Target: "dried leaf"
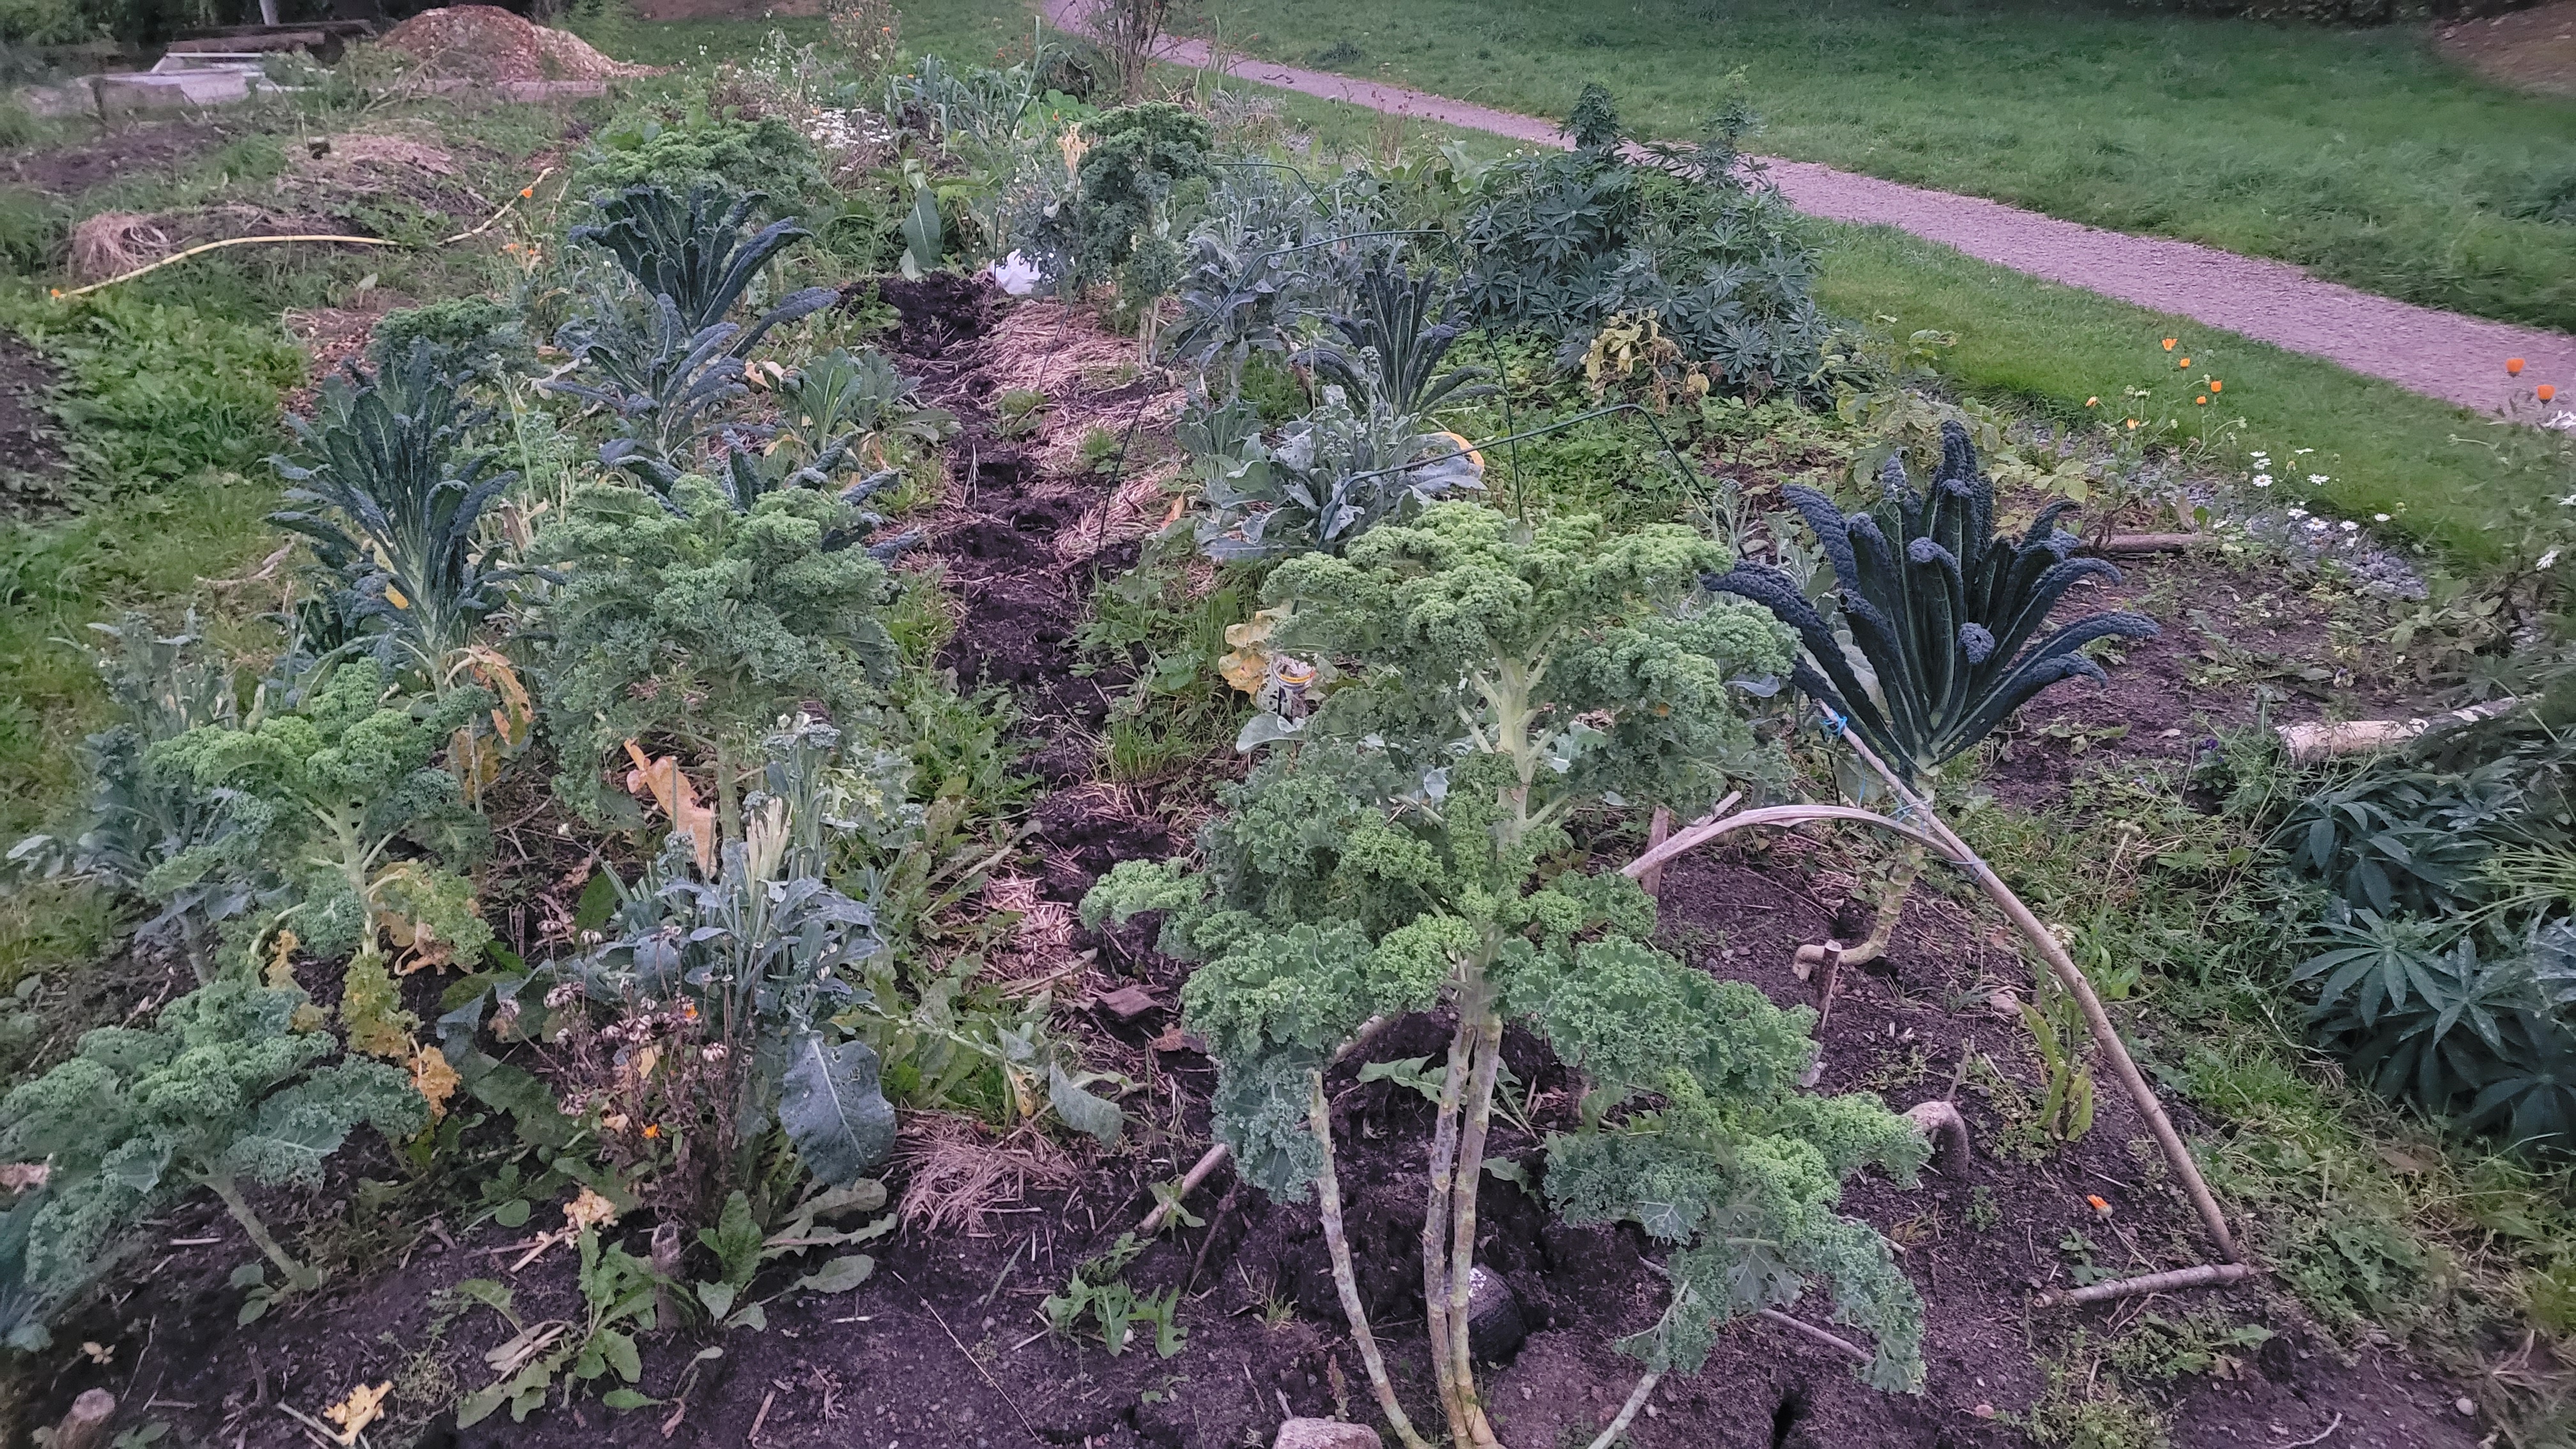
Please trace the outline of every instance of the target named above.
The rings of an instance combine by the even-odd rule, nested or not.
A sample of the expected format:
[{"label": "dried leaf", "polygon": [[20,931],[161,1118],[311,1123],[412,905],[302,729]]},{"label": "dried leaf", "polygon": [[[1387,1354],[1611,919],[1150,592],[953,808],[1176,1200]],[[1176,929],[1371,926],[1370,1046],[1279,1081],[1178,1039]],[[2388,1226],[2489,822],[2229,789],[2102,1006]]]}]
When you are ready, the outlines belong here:
[{"label": "dried leaf", "polygon": [[576,1232],[591,1229],[614,1220],[618,1213],[614,1204],[591,1188],[585,1187],[563,1210],[569,1230]]},{"label": "dried leaf", "polygon": [[346,1399],[324,1410],[324,1417],[341,1426],[335,1437],[342,1446],[350,1446],[356,1443],[362,1431],[382,1416],[382,1405],[392,1386],[391,1380],[372,1387],[360,1385],[352,1389]]},{"label": "dried leaf", "polygon": [[674,833],[689,836],[700,874],[712,875],[716,867],[717,827],[713,810],[698,803],[692,786],[675,757],[648,758],[634,739],[624,745],[636,768],[628,773],[626,786],[630,793],[648,794],[673,822]]},{"label": "dried leaf", "polygon": [[22,1162],[0,1165],[0,1193],[21,1194],[43,1187],[49,1179],[50,1165],[42,1162]]},{"label": "dried leaf", "polygon": [[446,1105],[461,1085],[461,1075],[448,1063],[439,1047],[423,1046],[415,1056],[412,1065],[413,1086],[429,1104],[433,1121],[446,1115]]}]

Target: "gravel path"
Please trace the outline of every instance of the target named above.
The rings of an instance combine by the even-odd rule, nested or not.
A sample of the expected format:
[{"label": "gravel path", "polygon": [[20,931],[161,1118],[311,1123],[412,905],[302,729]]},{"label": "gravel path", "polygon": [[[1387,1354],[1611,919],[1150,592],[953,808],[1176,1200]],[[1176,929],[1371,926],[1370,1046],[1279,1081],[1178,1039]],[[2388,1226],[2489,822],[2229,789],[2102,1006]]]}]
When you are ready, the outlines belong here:
[{"label": "gravel path", "polygon": [[[2514,392],[2542,382],[2576,391],[2576,336],[2415,306],[2314,278],[2297,267],[2179,241],[2106,231],[1986,200],[1900,184],[1810,163],[1770,159],[1767,175],[1798,210],[1838,222],[1889,225],[1999,266],[2183,317],[2382,379],[2423,395],[2481,410],[2500,409]],[[1226,69],[1238,78],[1326,99],[1546,146],[1567,145],[1555,122],[1398,87],[1264,61],[1236,59]],[[1211,63],[1206,44],[1175,40],[1164,54],[1174,64],[1204,69]],[[1050,21],[1071,29],[1080,0],[1047,0]],[[2526,358],[2527,370],[2509,380],[2502,365],[2508,357]]]}]

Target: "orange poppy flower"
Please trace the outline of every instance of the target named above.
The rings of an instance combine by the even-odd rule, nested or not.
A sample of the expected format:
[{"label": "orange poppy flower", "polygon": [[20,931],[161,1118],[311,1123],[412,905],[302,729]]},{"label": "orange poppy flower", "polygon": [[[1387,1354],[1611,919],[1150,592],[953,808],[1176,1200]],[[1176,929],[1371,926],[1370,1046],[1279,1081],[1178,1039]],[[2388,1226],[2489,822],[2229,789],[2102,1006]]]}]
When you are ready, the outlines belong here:
[{"label": "orange poppy flower", "polygon": [[533,185],[522,189],[520,196],[523,199],[528,199],[533,197]]},{"label": "orange poppy flower", "polygon": [[2208,405],[2209,399],[2205,394],[2204,396],[2195,397],[2194,401],[2196,405]]},{"label": "orange poppy flower", "polygon": [[2192,365],[2189,357],[2184,357],[2178,360],[2178,367],[2182,369],[2187,369]]},{"label": "orange poppy flower", "polygon": [[2162,339],[2163,349],[2169,352],[2175,349],[2177,345],[2178,339],[2170,337]]},{"label": "orange poppy flower", "polygon": [[2224,390],[2222,381],[2214,378],[2209,380],[2207,385],[2210,393],[2218,393]]},{"label": "orange poppy flower", "polygon": [[659,1124],[649,1124],[643,1129],[642,1136],[649,1140],[657,1139],[663,1134]]},{"label": "orange poppy flower", "polygon": [[2100,401],[2098,396],[2088,397],[2084,405],[2088,408],[2097,407]]},{"label": "orange poppy flower", "polygon": [[2112,1207],[2101,1195],[2087,1195],[2086,1201],[2096,1214],[2108,1218],[2112,1212]]},{"label": "orange poppy flower", "polygon": [[2509,375],[2520,375],[2525,365],[2525,359],[2518,357],[2513,357],[2506,360],[2505,367]]},{"label": "orange poppy flower", "polygon": [[2535,394],[2539,401],[2546,402],[2552,401],[2557,393],[2553,385],[2547,384],[2541,384],[2535,390]]}]

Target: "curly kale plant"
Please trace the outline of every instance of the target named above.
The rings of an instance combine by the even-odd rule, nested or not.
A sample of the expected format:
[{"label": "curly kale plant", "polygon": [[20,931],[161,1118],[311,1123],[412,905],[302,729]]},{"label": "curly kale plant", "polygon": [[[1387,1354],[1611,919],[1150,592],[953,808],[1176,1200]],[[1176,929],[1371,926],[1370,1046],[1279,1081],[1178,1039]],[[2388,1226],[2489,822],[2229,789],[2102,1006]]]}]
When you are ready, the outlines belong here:
[{"label": "curly kale plant", "polygon": [[1173,192],[1185,182],[1206,178],[1212,138],[1206,120],[1173,103],[1148,102],[1105,112],[1082,128],[1082,145],[1066,151],[1073,167],[1070,194],[1044,204],[1028,222],[1025,237],[1012,237],[1064,297],[1076,296],[1085,288],[1115,279],[1132,302],[1169,292],[1182,265],[1178,246],[1170,237]]},{"label": "curly kale plant", "polygon": [[1732,390],[1754,394],[1804,387],[1819,370],[1828,325],[1812,301],[1816,257],[1776,194],[1747,180],[1738,148],[1751,123],[1742,113],[1718,117],[1696,149],[1657,148],[1649,162],[1632,161],[1606,91],[1588,85],[1570,124],[1577,146],[1570,152],[1504,162],[1485,175],[1481,199],[1466,228],[1468,303],[1488,326],[1532,326],[1561,340],[1569,360],[1580,357],[1595,334],[1617,313],[1650,314],[1691,362],[1706,365]]},{"label": "curly kale plant", "polygon": [[249,1186],[319,1186],[325,1162],[362,1123],[398,1139],[419,1130],[428,1109],[405,1072],[379,1062],[335,1058],[339,1046],[327,1032],[297,1030],[298,1012],[310,1006],[302,992],[225,979],[172,1001],[149,1029],[106,1027],[85,1033],[72,1057],[0,1101],[0,1141],[13,1159],[42,1158],[52,1165],[45,1198],[31,1221],[26,1263],[33,1284],[82,1278],[142,1219],[191,1186],[212,1190],[291,1287],[311,1287],[320,1276],[282,1248],[244,1198]]},{"label": "curly kale plant", "polygon": [[490,470],[490,453],[466,446],[466,435],[487,417],[465,405],[428,341],[421,340],[368,376],[353,365],[324,383],[316,422],[288,417],[302,445],[301,458],[272,460],[291,485],[285,495],[290,507],[269,520],[306,537],[345,590],[343,612],[376,632],[391,657],[440,677],[449,658],[468,643],[476,625],[500,606],[509,571],[497,564],[482,537],[483,513],[516,481],[516,473]]},{"label": "curly kale plant", "polygon": [[177,946],[202,983],[212,975],[215,926],[239,914],[252,901],[253,883],[236,875],[210,876],[179,863],[217,853],[230,823],[217,793],[201,787],[189,773],[146,763],[151,747],[201,726],[231,726],[239,718],[230,662],[204,651],[193,614],[181,634],[164,636],[146,617],[131,613],[116,623],[90,626],[115,642],[92,657],[121,721],[83,741],[83,773],[89,789],[71,842],[44,834],[23,839],[9,851],[9,860],[27,868],[77,874],[153,903],[158,911],[136,930],[142,943]]},{"label": "curly kale plant", "polygon": [[1581,1130],[1550,1140],[1549,1197],[1577,1220],[1633,1219],[1674,1248],[1672,1305],[1662,1324],[1627,1344],[1657,1371],[1704,1362],[1713,1323],[1796,1297],[1809,1274],[1833,1280],[1839,1315],[1880,1335],[1871,1380],[1895,1388],[1920,1383],[1920,1306],[1876,1233],[1833,1212],[1843,1179],[1869,1162],[1908,1177],[1925,1152],[1913,1129],[1869,1098],[1809,1099],[1796,1086],[1814,1056],[1810,1012],[1774,1009],[1749,985],[1715,982],[1650,946],[1654,907],[1625,876],[1575,869],[1574,812],[1638,800],[1703,810],[1731,778],[1767,768],[1729,694],[1729,679],[1786,666],[1785,641],[1760,613],[1733,604],[1693,610],[1699,574],[1725,560],[1723,549],[1676,525],[1615,534],[1591,517],[1525,526],[1475,505],[1443,504],[1362,537],[1340,558],[1308,553],[1274,572],[1265,599],[1284,615],[1273,641],[1339,673],[1309,716],[1246,733],[1299,743],[1264,760],[1201,838],[1205,869],[1123,862],[1084,903],[1087,920],[1164,910],[1164,949],[1202,962],[1184,991],[1185,1016],[1220,1061],[1216,1129],[1250,1179],[1276,1195],[1297,1195],[1329,1165],[1318,1075],[1370,1017],[1451,1007],[1457,1014],[1431,1147],[1425,1285],[1437,1382],[1456,1442],[1491,1444],[1466,1350],[1465,1303],[1476,1235],[1476,1199],[1506,1023],[1525,1021],[1594,1082]]},{"label": "curly kale plant", "polygon": [[490,834],[486,822],[466,805],[459,778],[436,763],[458,729],[490,703],[480,688],[459,688],[440,701],[415,704],[390,690],[381,664],[364,657],[340,665],[291,713],[201,726],[151,748],[146,762],[220,794],[227,830],[222,840],[175,860],[160,873],[170,885],[270,871],[283,876],[295,900],[276,917],[276,929],[293,932],[295,946],[318,956],[350,954],[340,1011],[354,1047],[378,1055],[407,1055],[415,1021],[395,1003],[387,944],[406,954],[406,966],[476,963],[492,936],[474,908],[471,883],[451,868],[479,856]]},{"label": "curly kale plant", "polygon": [[893,590],[883,563],[855,543],[873,527],[851,503],[803,487],[768,493],[740,512],[716,485],[690,475],[677,479],[668,508],[629,488],[583,489],[537,538],[531,555],[563,576],[541,611],[545,708],[561,762],[556,789],[589,819],[632,808],[602,789],[601,762],[628,741],[656,735],[679,739],[714,764],[720,820],[726,840],[742,839],[739,774],[783,709],[811,699],[845,722],[862,712],[895,663],[895,647],[882,619]]}]

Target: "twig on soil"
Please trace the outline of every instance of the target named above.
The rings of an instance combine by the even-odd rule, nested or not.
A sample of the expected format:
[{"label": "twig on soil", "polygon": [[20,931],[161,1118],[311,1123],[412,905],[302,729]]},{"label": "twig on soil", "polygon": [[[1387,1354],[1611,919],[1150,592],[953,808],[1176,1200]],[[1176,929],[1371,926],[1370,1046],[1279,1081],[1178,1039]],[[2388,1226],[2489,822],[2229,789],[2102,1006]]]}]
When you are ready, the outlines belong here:
[{"label": "twig on soil", "polygon": [[[1230,1149],[1221,1142],[1211,1146],[1184,1176],[1176,1192],[1156,1206],[1140,1223],[1136,1231],[1138,1238],[1150,1238],[1161,1230],[1186,1197],[1200,1186],[1229,1157]],[[1333,1055],[1333,1064],[1337,1065],[1366,1048],[1391,1022],[1391,1017],[1372,1017]]]},{"label": "twig on soil", "polygon": [[2044,1290],[2034,1301],[2041,1307],[2072,1305],[2187,1288],[2230,1284],[2255,1277],[2259,1270],[2248,1264],[2233,1263],[2218,1265],[2203,1265],[2104,1282],[2067,1290]]},{"label": "twig on soil", "polygon": [[1656,1369],[1644,1374],[1617,1415],[1589,1445],[1587,1449],[1608,1449],[1628,1427],[1660,1380],[1662,1370]]},{"label": "twig on soil", "polygon": [[926,1297],[916,1294],[923,1307],[942,1328],[953,1344],[1009,1409],[1032,1438],[1041,1438],[1014,1399],[1004,1391],[986,1367],[962,1342]]},{"label": "twig on soil", "polygon": [[2338,1430],[2344,1421],[2344,1414],[2338,1411],[2325,1429],[2306,1438],[2285,1442],[2273,1449],[2305,1449],[2320,1443]]},{"label": "twig on soil", "polygon": [[760,1434],[768,1414],[773,1406],[777,1391],[773,1387],[766,1394],[745,1439],[746,1445],[755,1442]]},{"label": "twig on soil", "polygon": [[1863,1363],[1872,1362],[1873,1355],[1845,1339],[1778,1310],[1765,1307],[1757,1310],[1758,1317],[1781,1324],[1821,1344],[1844,1353]]},{"label": "twig on soil", "polygon": [[473,228],[442,239],[438,244],[447,245],[466,240],[488,231],[504,219],[516,206],[518,202],[531,196],[536,185],[540,184],[556,169],[550,166],[542,169],[526,188],[513,196],[486,221]]}]

